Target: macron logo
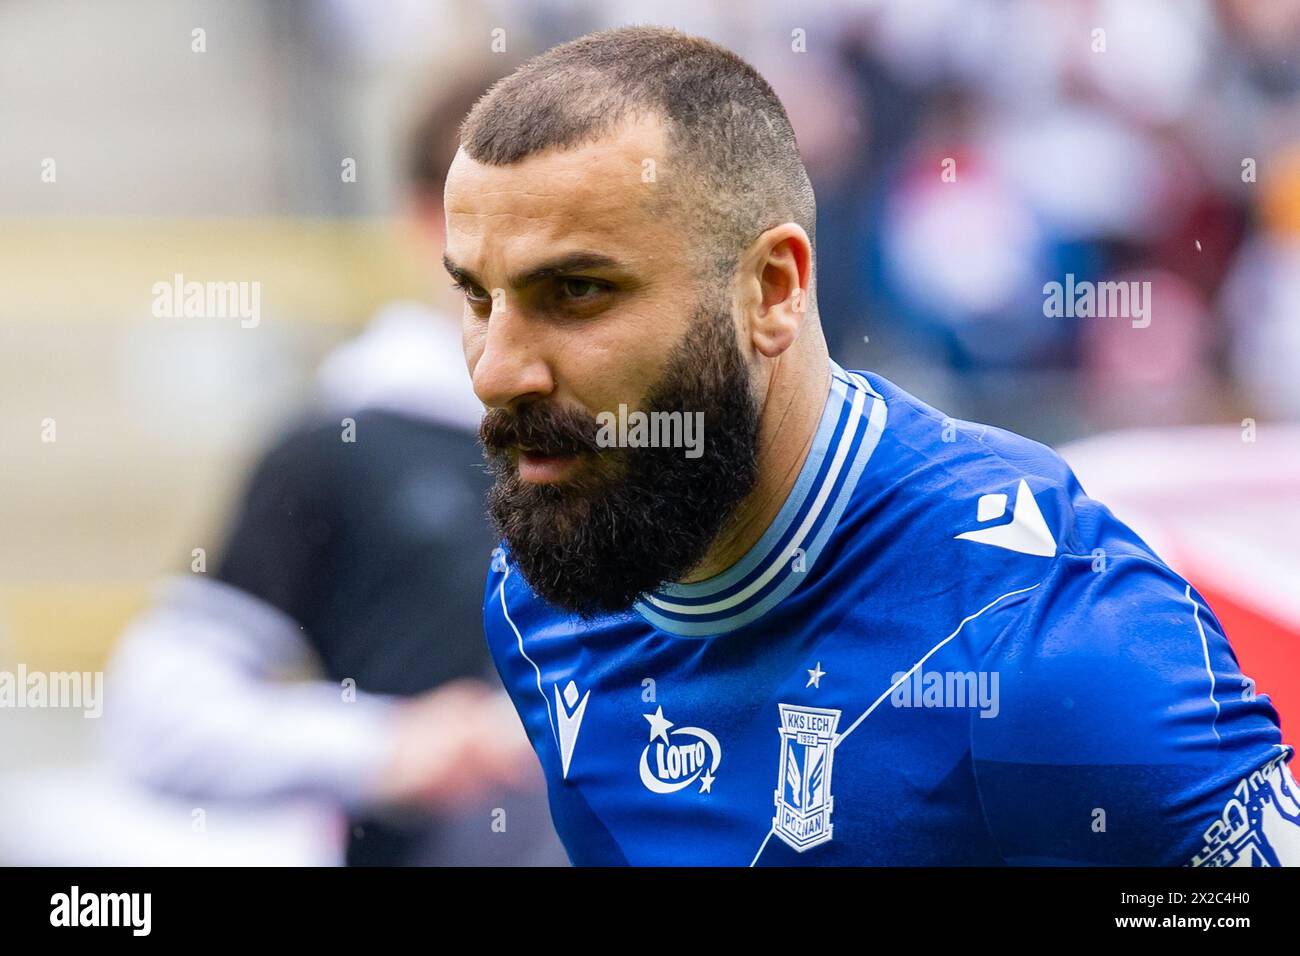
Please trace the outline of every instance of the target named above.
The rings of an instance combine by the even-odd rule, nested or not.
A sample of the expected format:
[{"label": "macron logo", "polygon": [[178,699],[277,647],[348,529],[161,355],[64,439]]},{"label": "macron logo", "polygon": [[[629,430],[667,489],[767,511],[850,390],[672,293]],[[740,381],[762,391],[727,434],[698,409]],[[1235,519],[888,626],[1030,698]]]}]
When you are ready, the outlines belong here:
[{"label": "macron logo", "polygon": [[[1025,480],[1021,479],[1019,483],[1011,522],[957,534],[954,538],[969,540],[1017,552],[1052,558],[1056,552],[1056,542]],[[982,523],[1002,517],[1006,511],[1008,496],[1004,494],[986,494],[978,499],[977,518]]]},{"label": "macron logo", "polygon": [[590,690],[583,695],[579,704],[579,693],[574,681],[570,680],[562,695],[558,686],[553,684],[559,725],[559,739],[562,762],[562,777],[566,779],[572,758],[577,738],[590,694]]}]

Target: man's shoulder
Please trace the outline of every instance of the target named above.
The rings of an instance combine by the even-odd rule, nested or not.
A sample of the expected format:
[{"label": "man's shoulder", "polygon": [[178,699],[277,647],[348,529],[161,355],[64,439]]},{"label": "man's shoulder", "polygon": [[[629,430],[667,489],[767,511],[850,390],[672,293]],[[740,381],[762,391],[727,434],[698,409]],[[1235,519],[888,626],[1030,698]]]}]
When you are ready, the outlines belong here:
[{"label": "man's shoulder", "polygon": [[888,412],[879,442],[864,471],[840,529],[847,553],[873,562],[879,568],[894,566],[915,586],[918,567],[924,567],[944,591],[969,584],[972,600],[1005,581],[1007,591],[1044,580],[1062,555],[1102,560],[1126,554],[1159,560],[1143,541],[1099,502],[1088,496],[1065,460],[1047,445],[1003,429],[951,417],[876,374],[852,373],[863,377],[885,403]]},{"label": "man's shoulder", "polygon": [[[1273,704],[1241,670],[1229,642],[1212,611],[1195,589],[1159,560],[1129,554],[1105,562],[1065,554],[1024,602],[988,627],[989,643],[977,666],[996,691],[996,720],[971,720],[971,745],[982,801],[1007,860],[1178,866],[1199,853],[1244,780],[1277,769],[1270,761],[1289,758]],[[1299,833],[1293,812],[1268,852],[1278,857],[1297,851]]]},{"label": "man's shoulder", "polygon": [[[991,425],[960,419],[932,406],[878,375],[858,372],[884,400],[887,412],[876,460],[870,464],[879,479],[887,478],[900,497],[923,501],[928,510],[961,510],[983,495],[1007,494],[1012,500],[1022,480],[1036,497],[1051,490],[1063,502],[1077,496],[1081,490],[1068,464],[1049,446],[1020,434]],[[994,501],[986,501],[982,511],[989,517]],[[882,481],[866,481],[866,488],[880,488]]]}]

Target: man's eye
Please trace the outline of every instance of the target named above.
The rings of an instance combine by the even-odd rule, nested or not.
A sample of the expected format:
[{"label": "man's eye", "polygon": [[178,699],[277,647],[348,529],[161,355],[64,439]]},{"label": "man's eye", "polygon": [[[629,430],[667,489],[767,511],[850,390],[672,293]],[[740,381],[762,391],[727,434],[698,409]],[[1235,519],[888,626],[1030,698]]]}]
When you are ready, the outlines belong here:
[{"label": "man's eye", "polygon": [[588,279],[580,278],[565,278],[560,281],[560,289],[565,296],[572,299],[579,299],[590,298],[604,291],[606,287],[603,283]]},{"label": "man's eye", "polygon": [[476,304],[483,304],[490,300],[490,295],[483,289],[471,283],[461,281],[453,283],[452,287],[462,292],[469,301]]}]

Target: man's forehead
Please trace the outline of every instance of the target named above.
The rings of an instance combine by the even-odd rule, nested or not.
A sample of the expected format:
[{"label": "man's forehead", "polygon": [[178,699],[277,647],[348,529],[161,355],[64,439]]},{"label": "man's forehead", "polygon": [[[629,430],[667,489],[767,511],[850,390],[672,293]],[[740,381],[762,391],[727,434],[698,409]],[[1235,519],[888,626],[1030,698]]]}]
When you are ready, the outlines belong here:
[{"label": "man's forehead", "polygon": [[655,217],[654,195],[664,157],[665,134],[658,119],[648,115],[628,120],[602,139],[570,149],[551,149],[502,167],[477,162],[460,149],[448,174],[445,205],[449,229],[489,238],[495,229],[514,232],[522,227],[538,228],[556,239],[573,232],[616,235],[637,224],[649,224]]}]

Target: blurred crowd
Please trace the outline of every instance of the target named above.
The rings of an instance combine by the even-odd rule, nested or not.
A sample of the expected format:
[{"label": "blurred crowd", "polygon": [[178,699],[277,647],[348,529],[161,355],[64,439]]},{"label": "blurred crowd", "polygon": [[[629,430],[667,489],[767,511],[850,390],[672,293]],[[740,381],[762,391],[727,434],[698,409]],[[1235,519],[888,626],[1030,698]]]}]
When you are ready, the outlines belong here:
[{"label": "blurred crowd", "polygon": [[[721,1],[656,3],[521,0],[477,5],[485,53],[495,24],[505,34],[510,60],[593,29],[650,19],[713,38],[751,60],[772,83],[790,111],[818,197],[819,304],[833,352],[843,362],[895,374],[943,407],[1055,442],[1115,426],[1300,416],[1300,269],[1300,2],[1293,0],[817,0],[797,6]],[[1070,275],[1078,281],[1150,282],[1154,322],[1139,331],[1124,321],[1045,316],[1043,287]],[[316,7],[333,35],[360,57],[401,48],[400,24],[371,17],[367,3],[340,0]],[[408,37],[456,20],[457,5],[409,4]]]}]

